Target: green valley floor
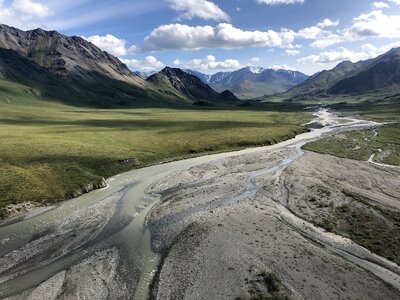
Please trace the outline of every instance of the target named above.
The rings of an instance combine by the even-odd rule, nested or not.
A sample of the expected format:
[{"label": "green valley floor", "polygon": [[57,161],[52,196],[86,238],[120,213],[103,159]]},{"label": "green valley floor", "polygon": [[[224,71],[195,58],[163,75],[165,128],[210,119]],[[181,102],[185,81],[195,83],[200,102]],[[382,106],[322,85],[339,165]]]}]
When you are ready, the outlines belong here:
[{"label": "green valley floor", "polygon": [[13,204],[29,201],[44,203],[54,202],[70,197],[84,186],[91,183],[95,185],[100,183],[102,179],[135,168],[170,160],[254,146],[272,144],[292,137],[306,130],[302,125],[312,117],[310,112],[285,110],[273,108],[267,109],[211,108],[179,107],[167,108],[103,109],[80,108],[64,105],[51,100],[44,101],[32,92],[23,88],[2,85],[0,103],[0,208]]}]

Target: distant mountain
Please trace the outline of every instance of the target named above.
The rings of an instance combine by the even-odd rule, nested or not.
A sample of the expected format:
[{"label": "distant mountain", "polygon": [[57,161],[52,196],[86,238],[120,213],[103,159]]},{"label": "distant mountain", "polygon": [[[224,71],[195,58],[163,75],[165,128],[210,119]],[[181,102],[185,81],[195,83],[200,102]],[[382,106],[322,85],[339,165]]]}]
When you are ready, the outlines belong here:
[{"label": "distant mountain", "polygon": [[378,93],[379,94],[396,93],[400,92],[400,48],[395,48],[384,54],[375,58],[355,63],[348,61],[341,62],[337,66],[330,70],[325,70],[314,75],[304,82],[278,97],[294,100],[303,100],[313,98],[319,98],[343,95],[361,95]]},{"label": "distant mountain", "polygon": [[152,75],[156,74],[158,72],[154,71],[150,71],[146,72],[142,71],[134,71],[133,73],[141,78],[145,80]]},{"label": "distant mountain", "polygon": [[210,76],[194,70],[186,70],[184,71],[197,77],[217,91],[230,90],[236,95],[241,98],[251,98],[260,97],[266,95],[271,95],[284,92],[296,85],[305,81],[309,76],[297,71],[283,70],[267,69],[260,67],[250,67],[250,66],[231,72],[219,72]]},{"label": "distant mountain", "polygon": [[177,68],[172,68],[166,67],[161,71],[149,77],[146,81],[149,82],[157,87],[159,92],[165,93],[165,94],[185,99],[189,101],[194,101],[195,103],[212,104],[224,102],[235,103],[241,103],[232,92],[226,90],[221,93],[216,92],[212,88],[197,77]]}]

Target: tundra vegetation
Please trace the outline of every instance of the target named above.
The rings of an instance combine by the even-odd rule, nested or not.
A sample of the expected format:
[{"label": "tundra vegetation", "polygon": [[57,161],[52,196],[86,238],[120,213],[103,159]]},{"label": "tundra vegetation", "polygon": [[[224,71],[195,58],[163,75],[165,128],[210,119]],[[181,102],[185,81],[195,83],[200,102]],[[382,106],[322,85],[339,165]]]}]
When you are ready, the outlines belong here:
[{"label": "tundra vegetation", "polygon": [[269,145],[292,137],[307,130],[300,125],[311,119],[311,112],[302,110],[302,106],[289,108],[285,105],[276,105],[259,109],[230,107],[226,108],[201,108],[193,106],[176,107],[111,109],[85,108],[65,105],[53,99],[44,99],[25,86],[5,81],[0,81],[0,193],[0,207],[27,201],[50,203],[67,198],[87,184],[99,182],[102,177],[106,178],[125,171],[164,161],[254,146]]}]

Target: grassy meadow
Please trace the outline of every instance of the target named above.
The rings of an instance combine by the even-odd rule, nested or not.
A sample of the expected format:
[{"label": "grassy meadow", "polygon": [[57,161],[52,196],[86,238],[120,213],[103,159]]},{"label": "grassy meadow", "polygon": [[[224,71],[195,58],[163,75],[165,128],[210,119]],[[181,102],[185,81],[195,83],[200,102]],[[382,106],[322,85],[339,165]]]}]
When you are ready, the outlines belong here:
[{"label": "grassy meadow", "polygon": [[233,150],[251,146],[272,144],[290,138],[305,130],[300,125],[310,120],[312,113],[273,107],[260,109],[236,108],[198,108],[194,107],[114,109],[96,109],[67,106],[51,99],[43,99],[25,87],[0,83],[0,208],[12,203],[27,201],[50,202],[62,200],[85,184],[128,170],[171,159],[201,155],[206,153]]}]

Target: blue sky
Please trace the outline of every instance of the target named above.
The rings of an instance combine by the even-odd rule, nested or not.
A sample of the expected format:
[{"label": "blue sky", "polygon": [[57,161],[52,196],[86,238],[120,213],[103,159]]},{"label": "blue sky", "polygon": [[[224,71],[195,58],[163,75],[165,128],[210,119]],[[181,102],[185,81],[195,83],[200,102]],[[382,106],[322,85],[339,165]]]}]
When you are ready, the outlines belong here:
[{"label": "blue sky", "polygon": [[57,30],[66,35],[79,35],[123,60],[131,69],[146,71],[159,69],[166,65],[184,68],[192,68],[207,73],[236,69],[250,64],[265,67],[296,69],[307,74],[312,74],[323,69],[329,69],[341,61],[348,59],[354,61],[374,57],[396,46],[400,46],[400,0],[371,1],[367,0],[166,0],[137,0],[103,1],[86,0],[76,1],[54,0],[0,0],[0,23],[26,29],[39,27]]}]

